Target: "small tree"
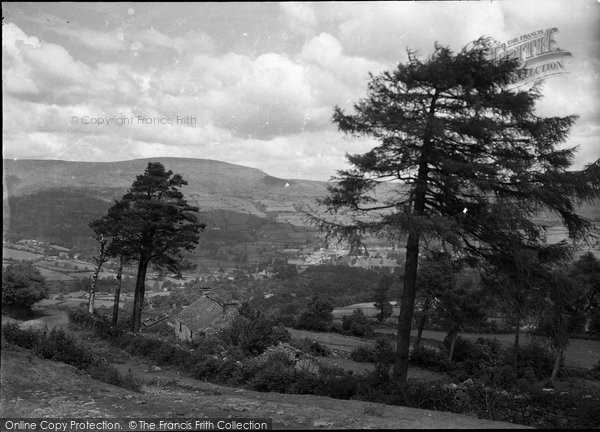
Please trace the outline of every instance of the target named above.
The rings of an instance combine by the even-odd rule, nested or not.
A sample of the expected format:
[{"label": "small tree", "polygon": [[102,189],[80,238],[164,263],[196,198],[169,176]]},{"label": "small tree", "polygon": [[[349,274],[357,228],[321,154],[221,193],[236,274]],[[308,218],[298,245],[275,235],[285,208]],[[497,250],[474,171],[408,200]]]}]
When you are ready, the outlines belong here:
[{"label": "small tree", "polygon": [[2,307],[7,314],[16,318],[23,318],[31,315],[31,306],[38,301],[47,298],[47,290],[44,284],[45,280],[39,271],[30,262],[23,262],[21,263],[11,264],[4,269],[2,275]]},{"label": "small tree", "polygon": [[554,367],[550,378],[553,383],[556,379],[565,350],[573,333],[581,330],[584,326],[586,317],[593,308],[597,307],[600,299],[600,287],[597,279],[587,279],[590,274],[595,275],[597,270],[595,258],[584,256],[569,266],[556,269],[552,274],[547,287],[545,302],[546,306],[542,311],[538,330],[550,338],[551,343],[556,352]]},{"label": "small tree", "polygon": [[452,361],[457,338],[459,333],[464,325],[479,321],[486,315],[483,308],[484,300],[481,290],[474,284],[472,280],[466,280],[462,283],[458,282],[452,289],[445,290],[438,294],[436,298],[436,303],[435,312],[444,325],[448,330],[447,337],[450,343],[448,350],[448,360]]},{"label": "small tree", "polygon": [[322,301],[317,297],[313,297],[306,307],[301,313],[296,324],[298,328],[310,330],[323,331],[327,329],[333,320],[333,316],[332,312],[334,308],[329,302]]},{"label": "small tree", "polygon": [[418,298],[422,304],[421,308],[417,313],[418,319],[417,330],[417,334],[413,350],[420,346],[423,331],[433,302],[435,303],[435,299],[453,288],[455,283],[455,275],[458,267],[458,263],[452,261],[451,257],[448,253],[434,250],[430,250],[420,264],[417,279],[417,292]]},{"label": "small tree", "polygon": [[347,315],[342,318],[342,326],[343,330],[351,332],[354,336],[369,336],[373,334],[373,331],[368,319],[364,314],[364,312],[360,309],[355,309],[351,315]]},{"label": "small tree", "polygon": [[106,261],[108,259],[107,254],[107,239],[101,234],[96,235],[96,239],[99,245],[99,252],[97,257],[93,257],[96,263],[96,267],[94,273],[90,279],[90,289],[88,303],[88,309],[89,313],[94,313],[94,307],[96,287],[99,274],[103,265]]},{"label": "small tree", "polygon": [[537,244],[531,244],[525,248],[523,244],[511,245],[505,245],[494,254],[489,255],[486,261],[488,265],[484,274],[484,285],[490,297],[512,321],[515,329],[514,348],[514,366],[518,367],[518,360],[521,322],[524,318],[535,314],[543,300],[545,287],[550,282],[552,267],[570,257],[571,249],[565,241],[557,244],[548,246]]}]

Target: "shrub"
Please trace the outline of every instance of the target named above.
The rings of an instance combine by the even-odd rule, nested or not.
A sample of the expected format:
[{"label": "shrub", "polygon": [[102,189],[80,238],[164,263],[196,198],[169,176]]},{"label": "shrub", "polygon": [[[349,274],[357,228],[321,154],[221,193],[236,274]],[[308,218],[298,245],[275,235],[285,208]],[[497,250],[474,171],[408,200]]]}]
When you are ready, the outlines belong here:
[{"label": "shrub", "polygon": [[136,392],[141,392],[141,387],[135,380],[133,376],[129,374],[122,376],[118,370],[112,366],[100,363],[93,364],[86,370],[90,376],[95,379],[109,384],[118,386]]},{"label": "shrub", "polygon": [[591,314],[591,319],[590,319],[588,331],[590,335],[598,337],[600,337],[600,307],[597,307],[592,310]]},{"label": "shrub", "polygon": [[15,318],[21,318],[25,317],[31,313],[31,306],[38,301],[47,298],[47,289],[45,286],[45,279],[37,269],[29,262],[22,262],[9,265],[3,269],[2,276],[2,306],[4,311]]},{"label": "shrub", "polygon": [[331,323],[333,319],[332,311],[334,307],[331,303],[320,300],[315,296],[301,313],[297,320],[296,325],[297,329],[302,329],[318,331],[325,331]]},{"label": "shrub", "polygon": [[372,328],[367,318],[361,309],[355,309],[352,315],[342,317],[342,329],[356,336],[369,336],[373,334]]},{"label": "shrub", "polygon": [[48,333],[46,328],[37,335],[37,341],[36,345],[33,349],[34,353],[40,357],[69,364],[83,370],[87,369],[95,363],[93,354],[75,341],[73,338],[66,335],[63,330],[53,329]]},{"label": "shrub", "polygon": [[[453,355],[453,362],[460,362],[472,358],[473,355],[479,355],[479,353],[474,353],[475,350],[478,350],[474,343],[459,336],[456,339]],[[449,352],[451,344],[451,340],[448,334],[443,341],[443,345],[447,352]]]},{"label": "shrub", "polygon": [[225,342],[234,345],[238,345],[247,353],[253,355],[257,355],[263,352],[266,348],[279,342],[288,342],[291,338],[288,331],[282,326],[273,321],[260,316],[252,320],[242,315],[237,315],[230,326],[222,330],[221,335]]},{"label": "shrub", "polygon": [[327,346],[322,344],[315,340],[311,340],[307,338],[302,339],[304,340],[296,340],[292,342],[292,345],[302,351],[315,356],[321,356],[325,357],[330,356],[332,352]]},{"label": "shrub", "polygon": [[443,354],[436,350],[419,346],[411,352],[410,358],[410,362],[415,365],[429,369],[442,372],[448,372],[451,368],[451,364]]},{"label": "shrub", "polygon": [[384,337],[380,337],[375,340],[375,345],[374,347],[376,363],[389,364],[393,363],[394,359],[394,349],[392,345],[389,340]]},{"label": "shrub", "polygon": [[330,368],[322,368],[320,376],[320,381],[314,391],[314,395],[326,396],[339,399],[349,399],[355,395],[360,386],[361,378],[353,376],[352,373],[346,372],[338,369]]},{"label": "shrub", "polygon": [[6,342],[28,349],[33,348],[37,344],[38,338],[38,334],[33,331],[24,331],[19,328],[18,324],[13,322],[14,323],[7,323],[2,325],[2,335]]},{"label": "shrub", "polygon": [[117,337],[125,332],[127,328],[127,321],[120,321],[115,329],[112,324],[112,321],[105,316],[101,315],[96,311],[91,315],[84,306],[74,309],[70,309],[68,313],[68,317],[71,322],[76,323],[92,331],[97,335],[103,338],[110,338]]},{"label": "shrub", "polygon": [[[554,355],[546,349],[537,345],[528,345],[520,348],[517,359],[518,361],[520,376],[522,376],[523,371],[527,370],[529,375],[532,370],[537,380],[542,380],[550,376],[552,372],[554,363]],[[507,353],[511,359],[514,352],[512,350],[507,350]],[[506,363],[510,362],[507,358]]]},{"label": "shrub", "polygon": [[291,387],[294,382],[294,372],[291,366],[282,361],[273,360],[265,363],[256,373],[248,384],[249,389],[265,392],[274,391],[272,392],[286,393],[286,390]]},{"label": "shrub", "polygon": [[368,346],[359,346],[352,351],[350,355],[350,359],[357,362],[367,362],[376,363],[376,357],[375,348]]},{"label": "shrub", "polygon": [[25,348],[32,349],[34,354],[39,357],[56,361],[60,361],[78,368],[89,373],[91,377],[107,383],[120,386],[133,391],[142,391],[131,375],[124,377],[113,367],[107,364],[103,359],[99,359],[90,351],[59,329],[52,329],[49,333],[46,327],[42,330],[20,329],[14,324],[4,324],[2,328],[2,335],[5,341]]}]

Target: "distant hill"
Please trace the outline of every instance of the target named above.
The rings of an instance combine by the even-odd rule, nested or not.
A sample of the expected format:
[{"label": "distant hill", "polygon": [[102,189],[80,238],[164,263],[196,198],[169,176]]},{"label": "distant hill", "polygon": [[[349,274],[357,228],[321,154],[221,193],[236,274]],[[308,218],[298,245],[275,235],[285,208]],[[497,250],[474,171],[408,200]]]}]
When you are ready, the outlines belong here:
[{"label": "distant hill", "polygon": [[[17,237],[48,239],[56,243],[70,247],[81,239],[90,237],[88,222],[104,213],[114,200],[120,198],[137,176],[142,173],[150,161],[162,162],[166,168],[182,175],[189,183],[182,190],[189,201],[200,208],[201,213],[214,231],[206,237],[224,242],[247,241],[253,242],[264,239],[277,249],[300,244],[307,228],[301,209],[316,208],[316,198],[326,196],[327,182],[276,178],[257,169],[213,160],[161,157],[117,162],[76,162],[53,160],[22,160],[4,159],[4,210],[3,215],[4,233]],[[596,201],[582,206],[579,211],[584,217],[600,223],[600,202]],[[541,213],[537,220],[549,227],[560,227],[558,215]],[[385,195],[392,190],[391,184],[377,192]]]},{"label": "distant hill", "polygon": [[[268,199],[281,203],[312,201],[316,197],[326,194],[326,182],[304,180],[282,179],[270,176],[260,170],[213,160],[160,157],[117,162],[76,162],[53,160],[20,160],[4,159],[4,182],[7,194],[11,196],[19,196],[53,188],[66,188],[89,189],[100,192],[103,197],[112,197],[119,195],[129,187],[136,176],[142,173],[150,161],[162,162],[166,168],[182,175],[190,183],[182,189],[187,196],[198,199],[213,196],[217,198],[202,202],[201,207],[220,208],[239,205],[239,209],[245,212],[262,214],[261,206],[253,203],[258,199]],[[232,197],[244,202],[237,203]]]},{"label": "distant hill", "polygon": [[308,232],[301,210],[307,206],[315,207],[315,199],[326,194],[326,182],[276,178],[256,169],[212,160],[176,158],[152,158],[118,162],[73,162],[53,160],[4,160],[4,234],[13,239],[24,238],[42,239],[69,247],[88,245],[91,233],[87,225],[89,221],[105,213],[114,200],[120,198],[136,177],[142,173],[150,161],[162,162],[166,168],[182,175],[189,184],[182,188],[187,199],[200,208],[200,218],[209,224],[209,230],[204,237],[204,241],[216,241],[220,245],[226,242],[257,242],[259,238],[280,248],[290,247],[316,237]]}]

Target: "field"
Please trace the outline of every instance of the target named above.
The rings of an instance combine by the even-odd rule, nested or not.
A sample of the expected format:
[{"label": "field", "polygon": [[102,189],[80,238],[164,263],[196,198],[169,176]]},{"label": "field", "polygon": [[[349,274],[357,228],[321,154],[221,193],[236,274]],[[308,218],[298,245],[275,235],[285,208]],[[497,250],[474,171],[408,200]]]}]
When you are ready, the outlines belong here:
[{"label": "field", "polygon": [[3,258],[5,259],[24,260],[28,261],[35,260],[43,258],[43,255],[33,253],[21,250],[7,248],[3,247]]},{"label": "field", "polygon": [[[565,353],[565,364],[569,366],[583,368],[590,368],[596,365],[600,360],[600,341],[576,339],[571,339]],[[343,307],[334,308],[333,312],[334,318],[340,319],[341,317],[352,314],[355,309],[361,309],[367,317],[373,317],[377,312],[372,303],[361,303]],[[512,346],[514,343],[514,334],[494,334],[472,333],[461,333],[460,336],[470,340],[475,340],[479,338],[493,338],[497,339],[505,346]],[[446,336],[446,332],[427,330],[423,330],[422,338],[439,341],[443,341]],[[346,345],[346,347],[357,346],[350,341],[357,338],[348,339],[342,342],[348,336],[334,335],[338,337],[332,339],[334,345]],[[378,333],[396,334],[395,328],[385,327],[375,329]],[[521,345],[532,343],[531,335],[527,334],[521,334]],[[397,317],[399,311],[397,307],[394,307],[393,316]],[[411,335],[416,336],[416,331],[413,331]]]},{"label": "field", "polygon": [[[565,365],[573,367],[586,368],[590,368],[596,365],[600,360],[600,341],[575,339],[571,339],[566,351],[565,352]],[[324,333],[301,330],[288,329],[293,337],[301,339],[307,338],[321,342],[331,348],[350,352],[357,347],[372,344],[371,340],[365,339],[333,333]],[[460,336],[470,340],[475,340],[480,337],[485,338],[497,338],[504,346],[511,346],[513,343],[513,335],[509,334],[467,334],[461,333]],[[447,333],[436,331],[424,330],[422,336],[425,342],[442,341],[445,337]],[[521,335],[521,344],[525,345],[531,342],[531,337],[528,335]],[[376,329],[376,332],[384,333],[395,334],[395,329],[383,328],[381,329]],[[416,331],[412,331],[412,336],[416,336]]]}]

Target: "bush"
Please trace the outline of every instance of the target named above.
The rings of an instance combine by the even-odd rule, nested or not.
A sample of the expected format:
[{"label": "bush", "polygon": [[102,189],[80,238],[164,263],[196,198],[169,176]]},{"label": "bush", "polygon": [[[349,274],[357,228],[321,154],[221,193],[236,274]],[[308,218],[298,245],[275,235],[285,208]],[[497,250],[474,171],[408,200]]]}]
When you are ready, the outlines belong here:
[{"label": "bush", "polygon": [[316,387],[314,393],[315,395],[324,396],[340,399],[349,399],[356,395],[357,391],[361,386],[362,378],[353,376],[351,372],[347,372],[340,369],[332,368],[321,368],[320,381]]},{"label": "bush", "polygon": [[45,286],[45,279],[37,269],[29,262],[23,262],[21,263],[11,264],[4,268],[2,274],[2,306],[5,313],[15,318],[23,318],[31,314],[31,306],[38,301],[47,298],[47,289]]},{"label": "bush", "polygon": [[448,372],[451,368],[451,364],[443,354],[436,350],[419,346],[411,352],[410,358],[410,362],[415,365],[436,371],[443,372]]},{"label": "bush", "polygon": [[237,315],[230,326],[224,329],[220,334],[226,343],[239,346],[246,352],[251,355],[257,355],[262,353],[266,348],[279,342],[288,342],[291,338],[288,331],[282,326],[273,321],[260,316],[252,320],[242,315]]},{"label": "bush", "polygon": [[350,359],[357,362],[365,362],[376,363],[376,357],[375,348],[368,346],[359,346],[352,351],[350,355]]},{"label": "bush", "polygon": [[[526,373],[530,374],[532,370],[537,380],[542,380],[551,376],[555,359],[553,354],[546,349],[537,345],[527,345],[519,349],[518,357],[517,357],[519,368],[519,377],[523,376],[524,371],[529,371]],[[506,350],[509,357],[506,360],[507,364],[513,356],[513,350]]]},{"label": "bush", "polygon": [[[457,336],[454,349],[452,361],[456,362],[460,362],[468,359],[473,357],[474,352],[477,348],[474,343],[459,336]],[[451,344],[451,340],[448,334],[443,341],[443,345],[447,352],[451,351],[450,350]],[[478,355],[478,353],[474,355]]]},{"label": "bush", "polygon": [[589,325],[588,332],[591,336],[600,337],[600,307],[595,307],[592,311],[590,315],[590,320]]},{"label": "bush", "polygon": [[132,376],[123,377],[115,368],[109,365],[102,359],[96,358],[94,354],[69,336],[65,334],[63,330],[52,329],[49,333],[47,327],[42,330],[20,329],[14,324],[4,324],[2,328],[2,336],[5,341],[25,348],[32,349],[34,354],[39,357],[69,364],[89,373],[91,377],[107,383],[120,386],[133,391],[141,391],[141,387],[136,383]]},{"label": "bush", "polygon": [[73,338],[66,335],[63,330],[52,329],[49,333],[45,327],[37,336],[37,341],[36,345],[33,349],[34,353],[40,357],[69,364],[83,370],[90,368],[95,362],[93,354],[88,350],[74,340]]},{"label": "bush", "polygon": [[265,392],[274,391],[272,392],[286,393],[287,389],[291,387],[294,382],[294,370],[287,362],[279,360],[272,360],[265,363],[255,374],[248,384],[249,389]]},{"label": "bush", "polygon": [[86,370],[91,377],[97,380],[133,391],[137,392],[141,392],[141,387],[135,380],[133,376],[129,374],[122,376],[117,369],[109,365],[99,363],[95,363]]},{"label": "bush", "polygon": [[96,310],[92,315],[84,306],[74,309],[70,309],[68,313],[68,317],[71,322],[76,323],[92,331],[97,335],[103,338],[110,338],[117,337],[125,332],[127,328],[128,321],[120,321],[115,329],[112,324],[112,321],[105,316],[101,315],[100,316]]},{"label": "bush", "polygon": [[7,323],[2,325],[2,336],[5,341],[12,344],[28,349],[32,349],[37,344],[38,340],[38,336],[37,332],[31,331],[24,331],[20,329],[18,323]]},{"label": "bush", "polygon": [[367,318],[361,309],[355,309],[352,315],[342,317],[342,329],[356,336],[370,336],[373,334],[373,330]]},{"label": "bush", "polygon": [[327,330],[333,319],[332,311],[334,307],[331,303],[327,302],[321,301],[315,296],[301,313],[296,322],[296,328],[317,331],[323,331]]},{"label": "bush", "polygon": [[292,345],[297,348],[306,353],[310,354],[314,356],[320,356],[324,357],[331,356],[332,352],[327,346],[322,344],[315,340],[311,340],[307,338],[302,339],[304,340],[296,340],[292,342]]}]

